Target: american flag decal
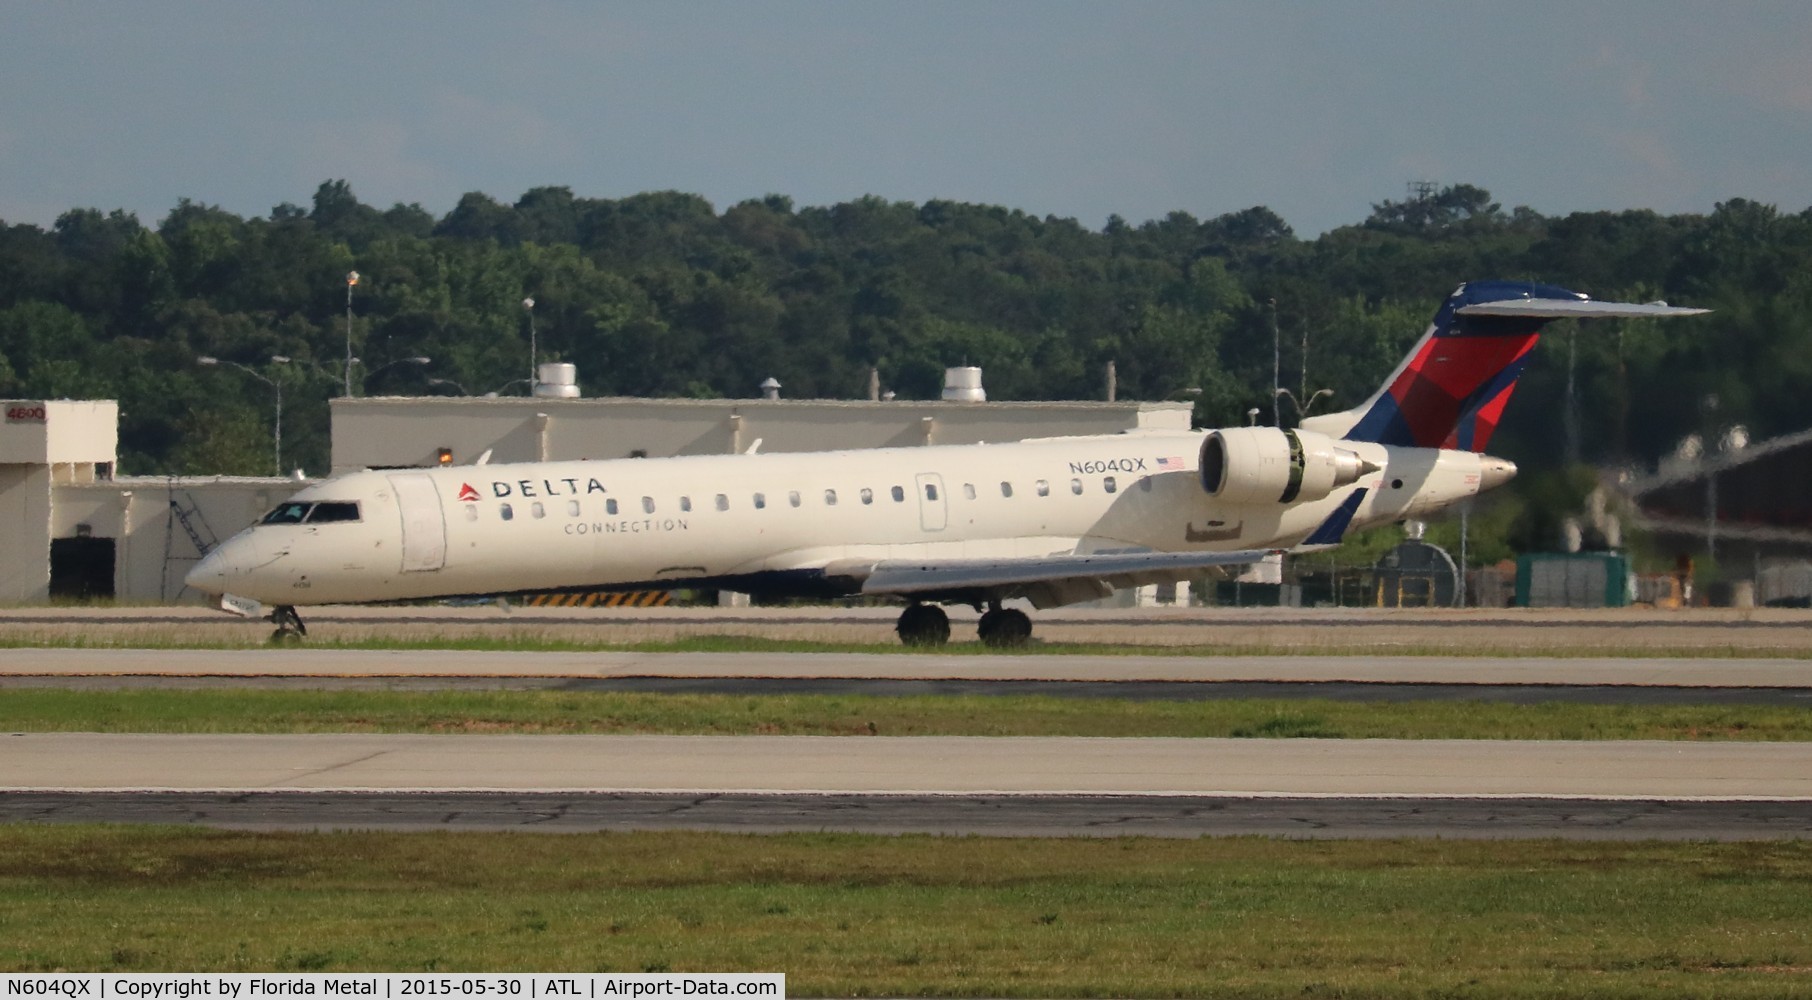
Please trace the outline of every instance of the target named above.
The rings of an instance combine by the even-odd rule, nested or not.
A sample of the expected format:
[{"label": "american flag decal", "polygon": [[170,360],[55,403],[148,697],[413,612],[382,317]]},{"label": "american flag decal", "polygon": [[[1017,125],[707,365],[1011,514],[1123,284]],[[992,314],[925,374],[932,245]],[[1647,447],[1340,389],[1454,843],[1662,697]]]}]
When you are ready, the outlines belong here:
[{"label": "american flag decal", "polygon": [[1180,469],[1184,467],[1184,460],[1180,457],[1158,457],[1156,460],[1157,467],[1161,469]]}]

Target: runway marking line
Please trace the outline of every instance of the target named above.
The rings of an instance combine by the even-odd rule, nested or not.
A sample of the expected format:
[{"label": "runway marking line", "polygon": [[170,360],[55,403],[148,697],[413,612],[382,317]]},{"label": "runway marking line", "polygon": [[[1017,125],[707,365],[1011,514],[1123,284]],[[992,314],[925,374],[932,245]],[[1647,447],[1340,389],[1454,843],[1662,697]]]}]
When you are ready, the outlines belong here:
[{"label": "runway marking line", "polygon": [[1609,802],[1812,803],[1812,796],[1604,795],[1565,793],[1358,793],[1234,791],[1177,791],[1126,792],[1075,790],[1012,791],[1008,790],[908,790],[860,791],[824,789],[753,790],[731,788],[557,787],[529,789],[503,786],[349,787],[275,786],[199,788],[174,786],[65,787],[55,786],[0,786],[0,794],[177,794],[200,795],[293,794],[344,795],[421,795],[504,794],[528,797],[560,795],[612,795],[735,796],[779,799],[792,797],[891,798],[1076,798],[1107,799],[1186,798],[1252,800],[1285,799],[1343,800],[1426,800],[1430,801],[1511,800]]}]

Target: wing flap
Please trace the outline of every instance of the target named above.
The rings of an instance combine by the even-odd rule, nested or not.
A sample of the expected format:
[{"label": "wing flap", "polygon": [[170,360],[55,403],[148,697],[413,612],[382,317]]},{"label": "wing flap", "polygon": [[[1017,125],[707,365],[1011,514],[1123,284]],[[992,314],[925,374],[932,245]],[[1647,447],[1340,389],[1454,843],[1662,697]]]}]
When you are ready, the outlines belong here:
[{"label": "wing flap", "polygon": [[[1027,593],[1086,593],[1082,599],[1104,596],[1103,589],[1173,581],[1205,568],[1260,562],[1271,550],[1243,550],[1227,552],[1165,553],[1134,552],[1064,555],[1008,559],[886,560],[875,563],[862,583],[862,593],[880,595],[1016,590]],[[1070,601],[1058,600],[1052,606]]]}]

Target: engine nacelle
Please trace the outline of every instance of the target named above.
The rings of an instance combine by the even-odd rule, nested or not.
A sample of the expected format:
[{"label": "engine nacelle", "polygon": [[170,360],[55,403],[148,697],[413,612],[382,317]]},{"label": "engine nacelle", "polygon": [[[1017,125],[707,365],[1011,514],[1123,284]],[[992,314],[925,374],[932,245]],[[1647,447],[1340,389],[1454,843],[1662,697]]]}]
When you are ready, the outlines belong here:
[{"label": "engine nacelle", "polygon": [[1209,495],[1233,503],[1315,501],[1379,468],[1353,452],[1337,447],[1327,435],[1305,430],[1284,430],[1272,427],[1223,428],[1209,434],[1202,445],[1199,467],[1204,488]]}]

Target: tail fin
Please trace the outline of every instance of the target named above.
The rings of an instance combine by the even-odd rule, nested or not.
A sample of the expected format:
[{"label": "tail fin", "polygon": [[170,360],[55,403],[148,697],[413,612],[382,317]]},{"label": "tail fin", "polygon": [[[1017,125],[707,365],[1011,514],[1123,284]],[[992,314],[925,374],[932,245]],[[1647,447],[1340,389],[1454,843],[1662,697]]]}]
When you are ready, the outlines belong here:
[{"label": "tail fin", "polygon": [[1463,284],[1445,302],[1411,352],[1374,396],[1356,409],[1305,419],[1303,427],[1352,440],[1415,447],[1438,447],[1482,452],[1498,423],[1542,327],[1551,320],[1565,318],[1692,316],[1709,310],[1670,307],[1663,303],[1639,304],[1595,301],[1580,293],[1553,286],[1519,282],[1491,281]]}]

